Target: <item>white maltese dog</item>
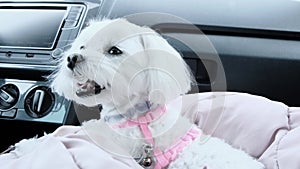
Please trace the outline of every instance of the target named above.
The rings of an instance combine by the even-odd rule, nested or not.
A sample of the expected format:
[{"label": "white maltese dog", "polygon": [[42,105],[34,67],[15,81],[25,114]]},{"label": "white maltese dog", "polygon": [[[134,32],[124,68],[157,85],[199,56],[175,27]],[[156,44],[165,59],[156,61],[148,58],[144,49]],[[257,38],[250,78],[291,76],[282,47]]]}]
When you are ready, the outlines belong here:
[{"label": "white maltese dog", "polygon": [[[84,29],[61,60],[58,70],[51,77],[53,90],[66,98],[86,106],[103,105],[100,120],[91,120],[82,125],[90,132],[89,128],[97,128],[97,132],[109,139],[105,140],[97,140],[97,144],[102,148],[113,153],[132,157],[144,168],[208,169],[264,169],[263,165],[242,151],[235,149],[220,139],[207,136],[194,124],[192,119],[182,116],[182,101],[180,96],[187,93],[191,88],[193,78],[188,67],[180,55],[168,42],[152,29],[135,25],[123,19],[92,21],[89,26]],[[93,132],[91,132],[91,138],[93,138]]]}]

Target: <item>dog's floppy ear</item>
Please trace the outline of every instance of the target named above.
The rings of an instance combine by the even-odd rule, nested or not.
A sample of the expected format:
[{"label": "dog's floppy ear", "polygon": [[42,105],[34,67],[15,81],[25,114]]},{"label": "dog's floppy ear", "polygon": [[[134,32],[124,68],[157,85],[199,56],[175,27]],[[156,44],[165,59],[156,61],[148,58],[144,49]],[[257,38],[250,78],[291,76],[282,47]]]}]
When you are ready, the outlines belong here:
[{"label": "dog's floppy ear", "polygon": [[148,60],[148,70],[146,74],[147,83],[149,100],[151,103],[162,104],[168,102],[173,99],[179,96],[188,92],[191,88],[191,84],[194,80],[189,68],[178,52],[162,37],[156,33],[154,34],[147,34],[141,35],[142,44],[144,48],[145,54]]}]

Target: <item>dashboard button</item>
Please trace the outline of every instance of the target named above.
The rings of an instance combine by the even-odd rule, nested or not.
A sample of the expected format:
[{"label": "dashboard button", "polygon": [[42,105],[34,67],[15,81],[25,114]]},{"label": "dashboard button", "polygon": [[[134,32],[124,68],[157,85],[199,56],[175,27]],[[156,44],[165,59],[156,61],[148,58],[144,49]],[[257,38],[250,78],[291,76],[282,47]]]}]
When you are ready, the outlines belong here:
[{"label": "dashboard button", "polygon": [[66,20],[64,27],[65,28],[71,28],[76,27],[77,23],[77,21],[71,20]]},{"label": "dashboard button", "polygon": [[68,15],[67,20],[79,20],[80,17],[80,13],[70,12]]},{"label": "dashboard button", "polygon": [[83,11],[83,7],[81,6],[75,6],[71,7],[70,13],[71,12],[81,13]]},{"label": "dashboard button", "polygon": [[2,111],[1,112],[1,117],[5,117],[14,118],[16,116],[17,110],[18,109],[10,109],[12,110]]}]

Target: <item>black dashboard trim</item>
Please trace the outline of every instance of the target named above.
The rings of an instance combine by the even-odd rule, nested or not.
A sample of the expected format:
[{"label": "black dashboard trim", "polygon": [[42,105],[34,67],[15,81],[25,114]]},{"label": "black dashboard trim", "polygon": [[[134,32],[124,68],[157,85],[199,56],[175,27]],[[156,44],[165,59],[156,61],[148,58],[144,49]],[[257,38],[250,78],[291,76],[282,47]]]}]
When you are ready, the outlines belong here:
[{"label": "black dashboard trim", "polygon": [[197,28],[203,33],[209,35],[220,35],[244,37],[248,37],[263,38],[271,39],[292,40],[300,40],[300,32],[290,31],[277,30],[261,29],[246,28],[240,27],[215,26],[211,25],[193,25],[178,23],[165,23],[161,24],[158,24],[151,27],[161,33],[196,33],[199,31],[195,32],[195,28]]}]

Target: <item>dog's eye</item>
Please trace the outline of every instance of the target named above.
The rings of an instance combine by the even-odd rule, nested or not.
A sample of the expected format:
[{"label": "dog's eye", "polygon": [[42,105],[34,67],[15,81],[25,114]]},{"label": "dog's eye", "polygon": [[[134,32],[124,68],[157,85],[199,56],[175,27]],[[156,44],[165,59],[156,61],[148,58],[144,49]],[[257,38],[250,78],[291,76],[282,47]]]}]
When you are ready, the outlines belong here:
[{"label": "dog's eye", "polygon": [[120,49],[114,46],[112,47],[108,50],[108,53],[111,55],[119,55],[123,53]]},{"label": "dog's eye", "polygon": [[81,47],[80,45],[80,50],[84,50],[85,48],[86,47],[82,45]]}]

